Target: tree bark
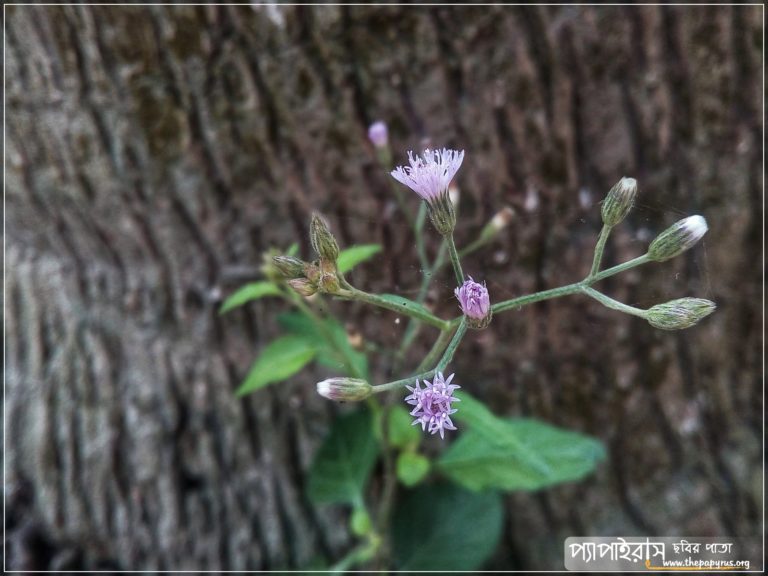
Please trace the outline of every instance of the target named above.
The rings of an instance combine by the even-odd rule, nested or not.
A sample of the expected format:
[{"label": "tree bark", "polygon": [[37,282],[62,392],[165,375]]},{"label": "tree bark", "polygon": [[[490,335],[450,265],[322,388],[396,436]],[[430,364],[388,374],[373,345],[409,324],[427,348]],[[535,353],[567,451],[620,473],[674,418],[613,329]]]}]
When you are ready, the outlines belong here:
[{"label": "tree bark", "polygon": [[[6,6],[6,172],[5,459],[7,567],[19,570],[194,570],[297,569],[339,558],[353,544],[343,507],[314,507],[305,496],[306,471],[336,408],[314,394],[315,370],[240,400],[233,393],[261,346],[276,334],[275,306],[261,302],[221,318],[216,311],[223,297],[258,269],[264,250],[297,242],[308,257],[307,222],[313,208],[327,214],[343,243],[382,242],[381,264],[354,271],[355,284],[411,296],[420,282],[413,241],[365,137],[367,124],[381,117],[389,123],[397,160],[424,142],[466,149],[458,240],[464,244],[504,204],[515,207],[517,218],[493,247],[465,262],[465,272],[486,280],[494,301],[578,280],[587,273],[599,226],[599,199],[623,174],[639,179],[640,197],[634,213],[613,235],[605,259],[612,264],[641,254],[654,234],[684,215],[702,213],[711,225],[709,235],[687,256],[605,281],[604,290],[624,302],[643,307],[689,294],[711,298],[720,308],[697,329],[667,334],[579,297],[543,303],[496,317],[490,329],[466,339],[453,364],[468,389],[503,414],[523,414],[598,436],[609,445],[609,460],[584,481],[533,494],[510,494],[503,542],[488,569],[559,569],[566,535],[616,534],[757,536],[760,524],[761,482],[761,90],[762,12],[757,6],[643,7],[189,6]],[[403,334],[393,315],[334,302],[340,315],[372,340],[391,345]],[[445,269],[429,297],[439,314],[454,315],[451,271]],[[430,345],[427,329],[409,356],[414,367]],[[388,367],[373,363],[383,382]]]}]

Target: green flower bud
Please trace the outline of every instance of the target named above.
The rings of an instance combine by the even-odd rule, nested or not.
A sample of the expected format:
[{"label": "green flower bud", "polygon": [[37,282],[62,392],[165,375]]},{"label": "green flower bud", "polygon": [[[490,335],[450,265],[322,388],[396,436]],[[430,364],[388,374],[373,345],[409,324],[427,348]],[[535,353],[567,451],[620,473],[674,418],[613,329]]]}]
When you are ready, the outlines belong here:
[{"label": "green flower bud", "polygon": [[665,330],[675,330],[688,328],[693,326],[716,309],[716,304],[710,300],[695,298],[682,298],[654,306],[647,311],[646,319],[654,327]]},{"label": "green flower bud", "polygon": [[507,227],[515,215],[515,211],[510,206],[506,206],[495,214],[491,220],[484,226],[479,236],[482,241],[489,241],[498,235],[503,229]]},{"label": "green flower bud", "polygon": [[335,401],[346,402],[353,402],[360,401],[371,395],[372,391],[372,387],[367,381],[360,379],[344,377],[333,377],[317,383],[317,391],[321,396]]},{"label": "green flower bud", "polygon": [[294,257],[280,255],[282,256],[275,256],[272,260],[274,265],[284,278],[289,279],[304,277],[304,271],[305,263],[301,260]]},{"label": "green flower bud", "polygon": [[673,258],[692,247],[701,239],[708,229],[706,221],[701,215],[694,215],[679,221],[663,232],[653,241],[649,247],[647,254],[651,260],[660,262]]},{"label": "green flower bud", "polygon": [[448,236],[453,232],[456,222],[456,214],[454,204],[451,200],[449,194],[445,192],[427,203],[429,216],[436,230],[443,236]]},{"label": "green flower bud", "polygon": [[337,292],[340,287],[336,265],[335,261],[330,261],[325,259],[321,259],[320,264],[320,273],[318,282],[320,289],[324,292],[333,294]]},{"label": "green flower bud", "polygon": [[319,214],[315,213],[312,217],[310,229],[310,238],[312,246],[316,253],[322,258],[334,262],[338,259],[339,253],[339,247],[327,224]]},{"label": "green flower bud", "polygon": [[633,206],[637,191],[637,183],[635,179],[624,177],[612,187],[603,202],[601,212],[604,224],[610,227],[615,226],[625,219]]},{"label": "green flower bud", "polygon": [[314,283],[309,280],[305,278],[288,279],[288,283],[291,287],[295,291],[305,297],[313,296],[317,291],[317,287]]}]

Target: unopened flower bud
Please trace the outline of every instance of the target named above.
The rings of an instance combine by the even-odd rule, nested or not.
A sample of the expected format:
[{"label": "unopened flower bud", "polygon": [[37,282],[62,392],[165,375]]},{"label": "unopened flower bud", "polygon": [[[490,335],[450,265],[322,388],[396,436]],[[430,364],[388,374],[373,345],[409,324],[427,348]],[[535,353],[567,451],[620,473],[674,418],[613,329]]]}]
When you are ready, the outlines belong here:
[{"label": "unopened flower bud", "polygon": [[710,300],[695,298],[682,298],[654,306],[648,310],[646,318],[651,325],[657,328],[665,330],[677,330],[691,327],[710,314],[716,309],[716,304]]},{"label": "unopened flower bud", "polygon": [[304,277],[304,271],[305,263],[300,259],[290,256],[275,256],[272,260],[276,268],[277,268],[284,278],[289,279]]},{"label": "unopened flower bud", "polygon": [[480,234],[480,238],[483,240],[489,240],[496,236],[501,231],[508,226],[515,214],[514,210],[510,206],[505,206],[504,208],[495,214],[491,220],[485,225]]},{"label": "unopened flower bud", "polygon": [[339,247],[327,224],[319,214],[315,213],[312,217],[310,228],[310,238],[312,246],[316,253],[322,258],[334,262],[338,259],[339,253]]},{"label": "unopened flower bud", "polygon": [[651,260],[661,262],[672,258],[693,247],[704,235],[708,229],[706,221],[701,215],[694,215],[679,221],[663,232],[650,244],[647,254]]},{"label": "unopened flower bud", "polygon": [[603,221],[606,226],[613,227],[620,223],[628,214],[631,210],[633,206],[637,191],[637,183],[635,179],[624,177],[610,189],[609,193],[603,201],[601,213]]},{"label": "unopened flower bud", "polygon": [[318,282],[320,289],[324,292],[333,294],[337,292],[340,286],[337,272],[336,263],[325,259],[321,259],[320,264],[320,273]]},{"label": "unopened flower bud", "polygon": [[471,278],[464,282],[461,287],[455,288],[455,294],[460,303],[462,311],[467,320],[468,327],[475,329],[482,329],[487,327],[491,320],[492,316],[488,290],[484,284],[480,284],[476,282]]},{"label": "unopened flower bud", "polygon": [[288,280],[288,284],[298,293],[305,297],[313,296],[317,291],[317,287],[314,283],[309,280],[305,278],[296,278]]},{"label": "unopened flower bud", "polygon": [[354,402],[363,400],[372,394],[372,387],[367,381],[360,379],[344,377],[333,377],[317,383],[317,392],[322,396],[331,400],[343,402]]},{"label": "unopened flower bud", "polygon": [[388,145],[388,128],[385,122],[381,121],[376,121],[369,126],[368,131],[368,138],[376,149],[386,148]]},{"label": "unopened flower bud", "polygon": [[305,263],[303,269],[303,274],[306,278],[314,283],[320,282],[321,271],[317,261],[315,261],[311,263]]}]

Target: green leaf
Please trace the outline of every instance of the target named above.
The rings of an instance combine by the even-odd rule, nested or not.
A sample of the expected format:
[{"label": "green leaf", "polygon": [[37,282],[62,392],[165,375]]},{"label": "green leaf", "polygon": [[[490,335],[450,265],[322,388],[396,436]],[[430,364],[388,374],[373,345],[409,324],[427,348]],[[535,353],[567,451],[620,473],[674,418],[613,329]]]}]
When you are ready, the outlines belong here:
[{"label": "green leaf", "polygon": [[395,304],[405,310],[412,310],[420,312],[423,314],[432,315],[430,311],[421,304],[399,295],[389,294],[381,294],[379,297],[390,302]]},{"label": "green leaf", "polygon": [[479,569],[496,549],[501,533],[504,514],[501,497],[495,493],[475,493],[451,484],[422,485],[407,493],[399,502],[393,518],[393,549],[398,570],[436,570],[469,571]]},{"label": "green leaf", "polygon": [[298,243],[292,243],[288,248],[286,251],[286,255],[289,256],[294,256],[298,255],[299,247]]},{"label": "green leaf", "polygon": [[250,283],[242,287],[236,291],[226,299],[219,310],[219,314],[223,314],[248,302],[266,296],[279,296],[282,294],[278,286],[272,282],[266,281],[259,281],[261,282]]},{"label": "green leaf", "polygon": [[436,466],[452,480],[471,490],[481,490],[489,488],[508,490],[535,490],[563,482],[579,480],[594,470],[596,464],[605,458],[605,449],[601,442],[593,438],[531,419],[498,419],[476,400],[465,393],[457,394],[462,400],[455,418],[470,423],[470,429],[462,434],[439,459]]},{"label": "green leaf", "polygon": [[318,351],[317,359],[319,363],[352,376],[367,379],[368,375],[368,364],[366,355],[354,349],[349,342],[346,330],[340,323],[331,318],[322,319],[319,326],[316,320],[300,312],[291,312],[278,315],[278,323],[287,331],[311,343]]},{"label": "green leaf", "polygon": [[400,448],[413,447],[417,447],[422,437],[420,429],[412,425],[413,418],[404,407],[398,405],[393,407],[389,410],[388,419],[388,430],[389,442],[392,446]]},{"label": "green leaf", "polygon": [[310,469],[308,484],[308,496],[315,503],[346,503],[355,504],[361,507],[363,492],[378,454],[378,445],[372,433],[371,416],[369,410],[359,410],[340,417],[334,421],[330,433],[323,442]]},{"label": "green leaf", "polygon": [[398,455],[396,466],[396,471],[398,479],[405,485],[409,487],[414,486],[423,480],[429,471],[430,467],[430,463],[429,459],[422,455],[414,452],[403,452]]},{"label": "green leaf", "polygon": [[338,258],[337,263],[338,270],[342,273],[346,273],[357,265],[369,259],[382,250],[382,246],[378,244],[369,244],[365,245],[359,245],[348,248],[341,251]]},{"label": "green leaf", "polygon": [[284,336],[272,342],[265,347],[253,364],[245,380],[236,393],[242,395],[256,390],[272,383],[284,380],[301,370],[316,355],[316,349],[304,339],[294,336]]}]

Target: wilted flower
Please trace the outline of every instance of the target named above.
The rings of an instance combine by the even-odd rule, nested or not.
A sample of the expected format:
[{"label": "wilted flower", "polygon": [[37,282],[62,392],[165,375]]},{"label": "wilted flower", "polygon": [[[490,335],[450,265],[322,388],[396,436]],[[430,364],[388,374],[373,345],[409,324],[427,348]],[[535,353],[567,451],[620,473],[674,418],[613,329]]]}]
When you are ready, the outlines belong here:
[{"label": "wilted flower", "polygon": [[376,121],[369,126],[368,131],[368,137],[375,148],[385,148],[388,144],[388,129],[386,123],[382,121]]},{"label": "wilted flower", "polygon": [[413,425],[421,424],[422,429],[434,434],[438,431],[443,439],[445,430],[457,430],[449,416],[458,410],[451,408],[451,403],[460,399],[453,397],[453,392],[461,386],[451,384],[454,374],[445,379],[440,371],[434,376],[432,383],[426,380],[422,380],[426,388],[420,388],[418,379],[414,387],[406,386],[412,393],[404,399],[407,403],[416,406],[410,413],[415,418]]},{"label": "wilted flower", "polygon": [[469,277],[469,280],[465,281],[462,286],[455,289],[455,294],[460,303],[461,308],[463,313],[467,319],[468,324],[471,328],[480,329],[487,327],[491,320],[492,313],[490,306],[489,294],[485,284],[479,284]]},{"label": "wilted flower", "polygon": [[435,227],[439,233],[445,236],[451,233],[455,226],[456,218],[454,206],[449,197],[448,190],[451,181],[462,164],[464,152],[445,149],[439,150],[426,149],[421,156],[414,156],[412,152],[408,152],[409,166],[399,166],[390,173],[394,178],[414,191],[428,204],[430,217]]},{"label": "wilted flower", "polygon": [[361,379],[342,377],[333,377],[317,383],[317,393],[324,397],[336,401],[349,401],[351,402],[360,401],[371,395],[372,391],[372,386],[366,381]]},{"label": "wilted flower", "polygon": [[693,247],[704,235],[708,229],[706,221],[701,215],[694,215],[679,221],[663,232],[650,244],[648,251],[648,256],[652,260],[661,262],[672,258]]}]

